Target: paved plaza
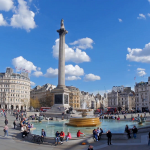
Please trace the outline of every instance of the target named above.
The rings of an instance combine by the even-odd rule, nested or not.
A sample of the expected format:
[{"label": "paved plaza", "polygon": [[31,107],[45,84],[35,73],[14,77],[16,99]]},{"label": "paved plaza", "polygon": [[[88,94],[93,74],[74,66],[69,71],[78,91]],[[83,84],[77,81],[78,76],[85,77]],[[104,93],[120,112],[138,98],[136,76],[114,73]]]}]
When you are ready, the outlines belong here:
[{"label": "paved plaza", "polygon": [[[9,126],[9,135],[8,137],[4,137],[3,129],[4,125],[4,117],[0,117],[0,144],[1,150],[24,150],[28,149],[33,150],[37,149],[38,150],[54,150],[52,149],[59,150],[70,150],[87,150],[88,145],[74,144],[71,142],[64,142],[64,144],[62,145],[54,146],[54,143],[45,143],[40,145],[26,141],[26,139],[22,139],[21,136],[20,131],[18,130],[13,129],[13,122],[15,118],[12,116],[8,114],[8,117],[7,117],[9,121],[8,128]],[[148,141],[147,137],[147,133],[142,133],[144,134],[139,134],[137,135],[137,139],[123,140],[112,140],[112,144],[114,145],[108,146],[106,140],[102,140],[98,142],[93,142],[90,144],[94,146],[94,150],[100,150],[98,149],[105,150],[103,149],[108,150],[114,149],[117,150],[124,150],[126,149],[131,150],[135,149],[138,150],[142,150],[140,149],[146,150],[150,149],[150,146],[147,145],[147,141]]]}]

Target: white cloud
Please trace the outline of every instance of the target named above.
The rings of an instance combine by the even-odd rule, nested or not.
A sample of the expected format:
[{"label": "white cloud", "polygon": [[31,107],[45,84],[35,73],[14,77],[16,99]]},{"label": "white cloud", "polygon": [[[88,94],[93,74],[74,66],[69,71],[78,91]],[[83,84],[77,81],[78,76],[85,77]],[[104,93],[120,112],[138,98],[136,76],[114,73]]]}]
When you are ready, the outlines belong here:
[{"label": "white cloud", "polygon": [[78,45],[74,47],[77,47],[75,48],[86,49],[91,48],[92,50],[93,46],[91,45],[95,42],[90,38],[86,37],[87,38],[83,38],[73,42],[74,43],[70,43],[70,45]]},{"label": "white cloud", "polygon": [[58,69],[54,69],[50,67],[51,68],[47,69],[47,71],[45,75],[43,76],[50,78],[54,78],[58,76]]},{"label": "white cloud", "polygon": [[37,67],[30,61],[28,61],[21,56],[20,56],[18,57],[17,57],[12,60],[12,64],[15,65],[13,66],[18,68],[16,69],[20,69],[21,68],[29,71],[29,72],[33,71],[37,71],[36,70]]},{"label": "white cloud", "polygon": [[15,28],[20,28],[24,29],[29,32],[30,30],[35,28],[36,26],[36,24],[34,20],[35,14],[33,11],[30,11],[28,5],[27,7],[27,2],[23,0],[18,0],[19,6],[18,4],[18,9],[15,10],[15,14],[12,16],[11,21],[11,26]]},{"label": "white cloud", "polygon": [[4,18],[3,19],[3,15],[1,13],[0,15],[0,26],[7,26],[8,25]]},{"label": "white cloud", "polygon": [[150,43],[148,43],[148,45],[147,43],[143,49],[136,48],[134,49],[129,48],[127,49],[129,53],[129,54],[126,55],[126,59],[132,61],[146,63],[150,63]]},{"label": "white cloud", "polygon": [[14,6],[13,5],[13,0],[0,0],[0,10],[7,11],[11,10]]},{"label": "white cloud", "polygon": [[140,15],[136,18],[139,19],[146,19],[145,15],[143,14],[138,14]]},{"label": "white cloud", "polygon": [[130,71],[130,69],[127,70]]},{"label": "white cloud", "polygon": [[150,17],[150,13],[146,14],[149,16],[147,17]]},{"label": "white cloud", "polygon": [[87,81],[91,81],[100,80],[101,79],[100,76],[99,76],[92,74],[87,74],[86,76],[85,74],[84,80]]},{"label": "white cloud", "polygon": [[145,69],[143,68],[137,68],[138,74],[139,76],[143,76],[146,75]]},{"label": "white cloud", "polygon": [[33,70],[33,74],[31,74],[37,77],[44,75],[43,74],[40,70],[41,68],[40,67],[36,67],[32,62],[25,59],[21,56],[18,57],[14,58],[12,61],[13,66],[17,68],[16,69],[17,71],[24,70],[29,72],[27,73],[31,73]]},{"label": "white cloud", "polygon": [[[77,50],[74,50],[71,48],[66,44],[65,45],[65,60],[67,61],[71,61],[77,63],[88,62],[90,61],[90,57],[84,52],[77,48],[75,49]],[[59,54],[59,40],[58,38],[55,42],[55,45],[52,47],[53,51],[53,56],[56,58],[58,58]]]},{"label": "white cloud", "polygon": [[138,74],[139,76],[143,76],[147,74],[146,73],[145,71],[139,71]]},{"label": "white cloud", "polygon": [[44,74],[40,71],[36,71],[32,74],[37,77],[38,77],[43,75]]},{"label": "white cloud", "polygon": [[145,71],[145,69],[143,68],[137,68],[137,71]]},{"label": "white cloud", "polygon": [[122,22],[122,19],[118,18],[118,21],[121,22]]},{"label": "white cloud", "polygon": [[147,1],[150,2],[150,0]]},{"label": "white cloud", "polygon": [[82,67],[81,69],[78,65],[72,66],[74,65],[66,65],[65,68],[65,75],[68,76],[80,76],[84,75],[84,71]]},{"label": "white cloud", "polygon": [[[65,68],[65,72],[66,80],[73,80],[82,79],[78,76],[80,76],[84,75],[84,70],[77,65],[73,66],[74,65],[66,65]],[[44,76],[50,78],[54,78],[58,76],[58,69],[49,68]]]},{"label": "white cloud", "polygon": [[35,86],[35,83],[31,81],[30,80],[30,85],[33,86]]},{"label": "white cloud", "polygon": [[80,80],[82,78],[75,76],[70,76],[66,77],[66,80]]},{"label": "white cloud", "polygon": [[128,66],[131,67],[130,63]]}]

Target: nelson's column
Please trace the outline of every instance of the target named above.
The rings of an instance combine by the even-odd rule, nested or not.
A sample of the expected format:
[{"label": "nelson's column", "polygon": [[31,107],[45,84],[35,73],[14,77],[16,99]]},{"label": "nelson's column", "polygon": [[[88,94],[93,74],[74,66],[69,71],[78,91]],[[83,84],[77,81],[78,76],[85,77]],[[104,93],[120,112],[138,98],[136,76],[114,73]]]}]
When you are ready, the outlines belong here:
[{"label": "nelson's column", "polygon": [[52,93],[54,93],[54,106],[53,104],[52,109],[48,110],[51,112],[59,112],[57,111],[61,112],[65,112],[65,109],[69,107],[70,107],[69,104],[69,95],[70,91],[66,88],[65,83],[65,36],[68,32],[69,31],[65,30],[64,24],[64,20],[62,18],[61,22],[61,26],[59,30],[56,31],[59,33],[59,58],[58,75],[58,84],[56,88],[52,90]]}]

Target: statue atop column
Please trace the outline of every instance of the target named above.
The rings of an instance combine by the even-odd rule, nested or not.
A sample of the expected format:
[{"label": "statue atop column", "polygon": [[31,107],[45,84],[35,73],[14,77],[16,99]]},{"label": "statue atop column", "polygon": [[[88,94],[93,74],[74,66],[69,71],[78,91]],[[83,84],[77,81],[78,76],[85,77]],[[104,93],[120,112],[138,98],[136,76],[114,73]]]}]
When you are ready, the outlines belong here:
[{"label": "statue atop column", "polygon": [[65,29],[64,24],[64,20],[62,18],[61,20],[61,29]]}]

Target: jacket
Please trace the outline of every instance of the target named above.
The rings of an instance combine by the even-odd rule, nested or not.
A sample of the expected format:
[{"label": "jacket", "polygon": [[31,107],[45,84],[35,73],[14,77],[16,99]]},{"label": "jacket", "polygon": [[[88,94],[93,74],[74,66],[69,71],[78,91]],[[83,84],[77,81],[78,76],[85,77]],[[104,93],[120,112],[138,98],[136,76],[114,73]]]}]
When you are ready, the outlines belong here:
[{"label": "jacket", "polygon": [[41,136],[42,136],[46,137],[46,133],[47,132],[43,131],[41,132]]},{"label": "jacket", "polygon": [[80,137],[81,134],[84,134],[79,131],[77,133],[77,137]]},{"label": "jacket", "polygon": [[112,137],[112,133],[110,132],[108,132],[107,135],[108,138],[111,138]]},{"label": "jacket", "polygon": [[69,139],[73,138],[71,137],[71,133],[68,133],[70,134],[66,136],[70,138]]},{"label": "jacket", "polygon": [[65,133],[63,132],[59,134],[61,135],[59,136],[65,137]]}]

